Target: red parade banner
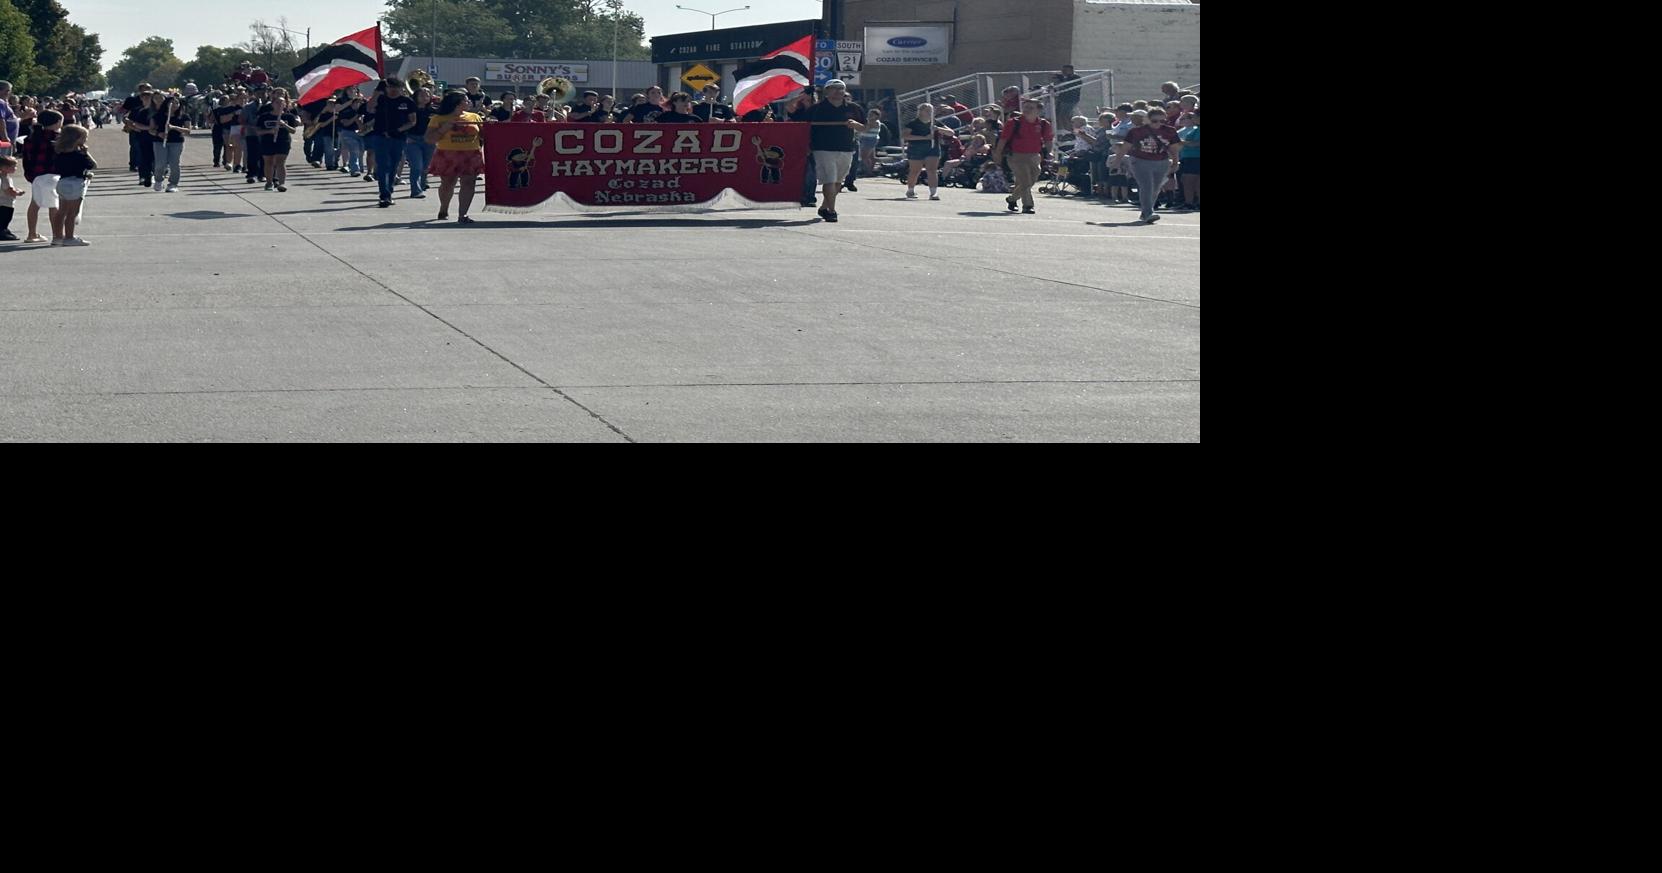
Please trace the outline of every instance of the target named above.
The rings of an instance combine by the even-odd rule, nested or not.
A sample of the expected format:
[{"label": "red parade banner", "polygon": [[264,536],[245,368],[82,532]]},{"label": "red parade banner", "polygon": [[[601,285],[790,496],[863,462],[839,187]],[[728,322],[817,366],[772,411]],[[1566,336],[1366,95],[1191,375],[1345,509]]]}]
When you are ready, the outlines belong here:
[{"label": "red parade banner", "polygon": [[641,208],[694,210],[714,204],[728,188],[743,200],[725,199],[726,205],[800,204],[809,155],[809,124],[788,123],[672,124],[499,123],[484,126],[487,211],[528,212],[563,193],[578,209]]}]

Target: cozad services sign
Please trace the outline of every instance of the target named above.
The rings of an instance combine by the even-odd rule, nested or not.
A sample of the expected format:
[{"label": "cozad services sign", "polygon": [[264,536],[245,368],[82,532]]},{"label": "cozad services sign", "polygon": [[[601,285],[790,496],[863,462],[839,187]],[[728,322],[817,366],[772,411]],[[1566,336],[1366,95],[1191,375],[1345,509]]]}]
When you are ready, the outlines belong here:
[{"label": "cozad services sign", "polygon": [[952,23],[921,23],[901,25],[869,26],[865,27],[864,54],[864,66],[910,66],[948,64],[952,32]]},{"label": "cozad services sign", "polygon": [[489,81],[521,84],[525,83],[536,84],[549,77],[558,76],[567,78],[575,84],[582,84],[588,81],[589,66],[585,64],[573,64],[553,62],[488,62],[486,66],[485,81]]}]

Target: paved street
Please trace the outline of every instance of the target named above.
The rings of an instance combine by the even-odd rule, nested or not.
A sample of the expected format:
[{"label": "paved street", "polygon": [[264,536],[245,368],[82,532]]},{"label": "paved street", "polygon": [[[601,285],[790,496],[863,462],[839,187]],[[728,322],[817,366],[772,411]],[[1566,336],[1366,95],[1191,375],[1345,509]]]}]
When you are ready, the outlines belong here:
[{"label": "paved street", "polygon": [[[0,441],[1200,441],[1200,214],[1166,214],[1156,226],[1137,225],[1137,210],[1040,195],[1037,216],[1008,215],[1001,195],[947,188],[941,202],[906,201],[897,182],[871,179],[839,200],[840,224],[822,224],[810,209],[687,215],[494,215],[476,205],[477,224],[436,223],[437,194],[376,210],[374,183],[306,167],[297,148],[286,195],[213,168],[205,131],[188,143],[182,190],[170,195],[143,189],[126,169],[126,136],[110,127],[91,135],[101,172],[88,191],[80,250],[0,242]],[[19,200],[11,230],[24,237],[27,197]]]}]

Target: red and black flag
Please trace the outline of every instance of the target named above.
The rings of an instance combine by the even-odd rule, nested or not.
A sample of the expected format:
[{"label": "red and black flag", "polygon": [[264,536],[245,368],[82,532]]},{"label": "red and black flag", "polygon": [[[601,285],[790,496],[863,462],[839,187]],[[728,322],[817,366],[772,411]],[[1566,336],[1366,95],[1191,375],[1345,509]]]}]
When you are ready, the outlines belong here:
[{"label": "red and black flag", "polygon": [[812,85],[811,73],[814,51],[814,36],[810,34],[737,70],[734,74],[737,81],[734,92],[735,112],[741,119],[748,112],[765,107],[769,103],[786,98],[794,92]]},{"label": "red and black flag", "polygon": [[313,55],[292,71],[298,94],[295,103],[305,104],[327,99],[334,91],[383,77],[384,60],[379,25],[345,37]]}]

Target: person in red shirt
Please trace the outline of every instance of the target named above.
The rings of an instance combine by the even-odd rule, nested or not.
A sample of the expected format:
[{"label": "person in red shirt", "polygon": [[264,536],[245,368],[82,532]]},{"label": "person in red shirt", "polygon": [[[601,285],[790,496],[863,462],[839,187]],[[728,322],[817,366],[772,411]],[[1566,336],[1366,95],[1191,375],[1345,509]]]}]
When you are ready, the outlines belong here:
[{"label": "person in red shirt", "polygon": [[959,101],[957,97],[953,95],[948,95],[944,98],[944,102],[954,111],[954,115],[965,125],[971,124],[975,117],[973,111]]},{"label": "person in red shirt", "polygon": [[1054,147],[1054,128],[1048,120],[1041,117],[1041,103],[1036,100],[1027,100],[1022,105],[1022,113],[1005,124],[998,144],[994,151],[993,162],[998,162],[1007,151],[1010,155],[1008,164],[1015,180],[1006,204],[1010,212],[1015,212],[1017,199],[1021,198],[1023,214],[1036,213],[1032,191],[1039,178],[1043,161]]},{"label": "person in red shirt", "polygon": [[1134,112],[1131,117],[1136,126],[1127,134],[1124,145],[1120,147],[1120,154],[1129,154],[1131,173],[1136,180],[1141,206],[1141,221],[1151,224],[1160,219],[1155,213],[1155,206],[1166,181],[1180,166],[1179,156],[1182,143],[1178,132],[1167,125],[1165,110],[1152,109],[1146,112]]},{"label": "person in red shirt", "polygon": [[526,102],[511,117],[511,123],[545,123],[547,119],[545,112],[539,108],[535,108],[532,103]]}]

